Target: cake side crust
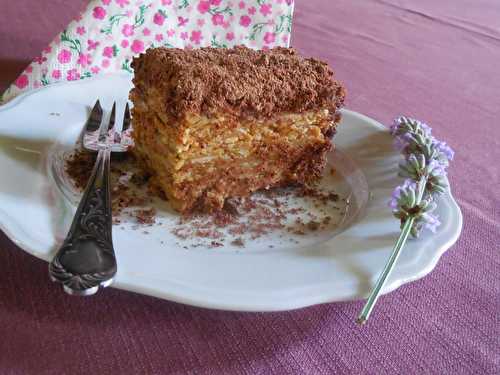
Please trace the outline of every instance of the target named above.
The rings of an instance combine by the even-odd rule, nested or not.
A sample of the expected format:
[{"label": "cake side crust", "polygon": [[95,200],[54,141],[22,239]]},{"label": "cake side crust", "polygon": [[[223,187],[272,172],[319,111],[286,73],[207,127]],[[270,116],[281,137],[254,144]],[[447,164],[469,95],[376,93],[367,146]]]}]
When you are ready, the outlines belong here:
[{"label": "cake side crust", "polygon": [[[163,124],[159,118],[150,112],[136,112],[134,134],[136,141],[135,153],[137,158],[153,176],[152,181],[163,190],[175,209],[183,212],[196,211],[212,211],[222,208],[226,198],[246,196],[259,189],[296,184],[307,185],[312,184],[319,179],[326,161],[326,154],[332,147],[330,138],[340,117],[321,112],[298,115],[284,115],[257,125],[252,121],[229,126],[217,121],[192,115],[190,124],[178,124],[176,128],[186,130],[195,134],[192,138],[185,133],[176,133],[176,137],[163,136],[173,129]],[[241,137],[215,137],[211,140],[196,136],[196,127],[199,122],[203,123],[203,131],[215,133],[217,128],[237,130]],[[257,130],[256,134],[243,130]]]}]

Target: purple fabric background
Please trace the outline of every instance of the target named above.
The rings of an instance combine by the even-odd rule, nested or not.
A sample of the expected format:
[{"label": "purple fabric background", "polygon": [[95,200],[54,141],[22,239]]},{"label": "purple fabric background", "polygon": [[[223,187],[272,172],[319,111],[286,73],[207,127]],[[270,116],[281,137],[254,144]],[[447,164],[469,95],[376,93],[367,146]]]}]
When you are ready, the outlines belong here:
[{"label": "purple fabric background", "polygon": [[[0,232],[0,374],[131,373],[224,374],[435,373],[500,374],[500,201],[499,197],[500,125],[500,2],[496,0],[405,0],[325,1],[297,0],[292,44],[304,53],[328,60],[349,89],[347,107],[387,123],[400,113],[413,116],[431,123],[437,136],[449,142],[458,151],[449,173],[454,193],[464,213],[464,231],[457,244],[447,252],[430,275],[382,298],[367,326],[360,329],[354,322],[362,302],[329,304],[290,312],[261,314],[209,311],[111,289],[87,300],[66,296],[48,281],[46,264],[24,253]],[[84,1],[0,0],[0,88],[4,88],[22,69],[80,9]]]}]

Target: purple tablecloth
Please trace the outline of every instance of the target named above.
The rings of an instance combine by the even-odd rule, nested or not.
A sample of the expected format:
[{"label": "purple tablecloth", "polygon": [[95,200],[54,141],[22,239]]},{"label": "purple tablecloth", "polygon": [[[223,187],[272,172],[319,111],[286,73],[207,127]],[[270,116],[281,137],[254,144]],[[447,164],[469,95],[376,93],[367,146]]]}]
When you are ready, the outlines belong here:
[{"label": "purple tablecloth", "polygon": [[[305,54],[322,57],[330,62],[349,90],[348,107],[386,123],[399,114],[414,116],[432,124],[437,137],[446,140],[458,152],[449,172],[453,190],[464,213],[464,231],[457,244],[445,254],[433,272],[424,279],[405,286],[381,299],[368,325],[362,328],[355,325],[354,320],[363,303],[335,303],[282,313],[237,313],[205,310],[111,289],[87,299],[66,296],[47,279],[47,264],[24,253],[0,232],[0,374],[64,374],[68,373],[159,374],[173,373],[226,374],[433,373],[500,373],[500,199],[500,71],[500,2],[496,0],[345,0],[325,1],[297,0],[292,44]],[[74,15],[84,2],[80,0],[65,1],[3,0],[0,5],[0,87],[4,88]]]}]

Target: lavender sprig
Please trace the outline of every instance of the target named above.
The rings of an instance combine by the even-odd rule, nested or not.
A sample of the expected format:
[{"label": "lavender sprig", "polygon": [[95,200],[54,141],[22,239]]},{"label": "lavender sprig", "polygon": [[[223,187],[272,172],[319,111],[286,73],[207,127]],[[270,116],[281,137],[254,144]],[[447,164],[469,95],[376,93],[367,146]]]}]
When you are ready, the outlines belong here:
[{"label": "lavender sprig", "polygon": [[[415,218],[411,233],[413,237],[417,238],[423,228],[427,228],[434,232],[440,224],[438,217],[432,213],[436,207],[435,198],[446,191],[447,187],[446,169],[454,156],[453,150],[444,142],[439,141],[432,136],[432,130],[428,125],[417,120],[401,116],[396,119],[391,127],[391,133],[395,139],[394,143],[396,148],[401,151],[405,159],[399,166],[399,176],[406,178],[402,186],[396,188],[389,204],[393,211],[394,216],[401,220],[401,228],[407,219],[412,216]],[[407,195],[416,194],[416,186],[417,182],[423,189],[421,202],[413,202],[405,201]],[[400,195],[401,189],[405,189],[406,195]]]},{"label": "lavender sprig", "polygon": [[401,221],[401,233],[382,272],[373,289],[357,321],[362,325],[366,322],[375,304],[386,281],[395,265],[401,251],[409,235],[417,239],[424,228],[435,233],[440,224],[439,218],[434,212],[437,206],[435,199],[446,191],[447,187],[446,169],[454,156],[454,152],[445,142],[439,141],[432,136],[432,130],[427,124],[411,118],[401,116],[396,119],[390,128],[390,132],[394,137],[394,147],[404,155],[404,161],[399,164],[399,171],[398,175],[405,178],[404,183],[394,189],[389,205],[395,217]]}]

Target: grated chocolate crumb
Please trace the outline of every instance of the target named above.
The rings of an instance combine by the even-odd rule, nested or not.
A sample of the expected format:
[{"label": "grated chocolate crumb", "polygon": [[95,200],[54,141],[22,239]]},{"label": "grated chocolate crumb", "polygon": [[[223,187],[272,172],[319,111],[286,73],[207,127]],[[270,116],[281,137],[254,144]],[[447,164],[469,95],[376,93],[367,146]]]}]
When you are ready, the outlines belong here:
[{"label": "grated chocolate crumb", "polygon": [[235,240],[231,241],[231,244],[235,246],[244,247],[245,244],[244,243],[243,239],[240,237],[236,238]]}]

